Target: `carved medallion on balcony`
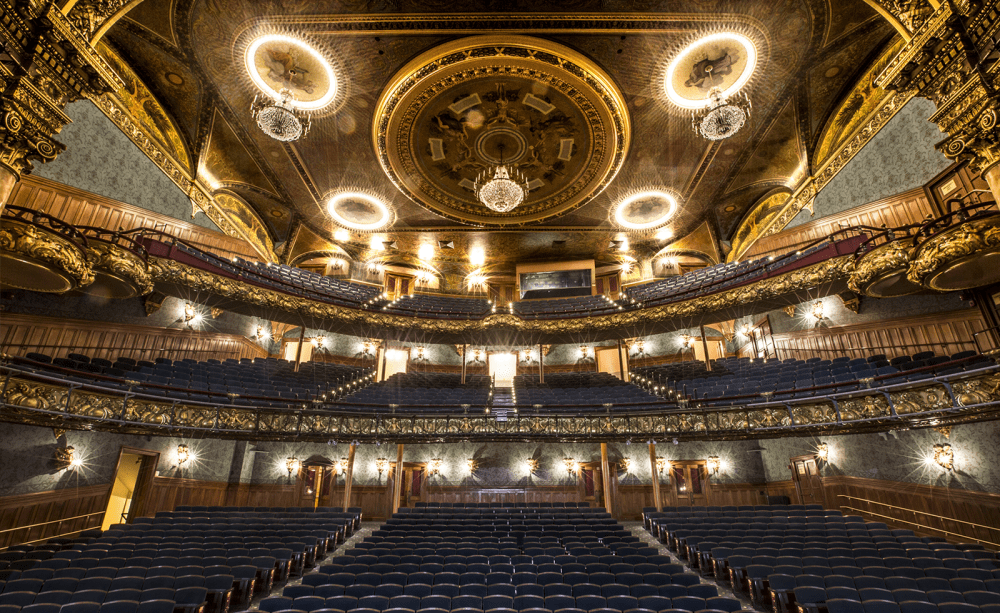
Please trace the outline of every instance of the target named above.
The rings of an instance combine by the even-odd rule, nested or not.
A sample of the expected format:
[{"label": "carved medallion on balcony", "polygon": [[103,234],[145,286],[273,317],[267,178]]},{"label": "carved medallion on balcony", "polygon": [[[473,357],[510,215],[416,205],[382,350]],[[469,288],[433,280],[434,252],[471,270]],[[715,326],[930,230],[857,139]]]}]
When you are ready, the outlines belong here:
[{"label": "carved medallion on balcony", "polygon": [[865,254],[857,261],[855,269],[849,278],[848,285],[853,291],[874,297],[891,297],[911,294],[923,290],[907,278],[913,249],[911,238],[905,238],[880,245]]},{"label": "carved medallion on balcony", "polygon": [[88,242],[88,251],[94,275],[94,282],[83,289],[86,293],[111,299],[125,299],[147,294],[152,291],[153,285],[146,262],[133,252],[107,241],[91,238]]},{"label": "carved medallion on balcony", "polygon": [[52,293],[60,293],[81,288],[90,284],[94,278],[83,243],[74,239],[70,234],[62,233],[49,227],[33,223],[27,219],[5,216],[0,223],[0,287]]},{"label": "carved medallion on balcony", "polygon": [[915,249],[907,278],[912,282],[937,291],[956,291],[985,286],[1000,282],[1000,215],[995,214],[971,219],[928,238]]}]

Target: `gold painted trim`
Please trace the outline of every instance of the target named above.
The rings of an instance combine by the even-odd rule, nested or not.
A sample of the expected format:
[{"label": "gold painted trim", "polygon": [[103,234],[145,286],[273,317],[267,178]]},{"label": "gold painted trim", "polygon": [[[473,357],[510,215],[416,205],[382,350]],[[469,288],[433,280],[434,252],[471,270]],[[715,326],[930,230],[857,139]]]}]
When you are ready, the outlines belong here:
[{"label": "gold painted trim", "polygon": [[842,433],[888,429],[902,423],[910,427],[959,423],[990,419],[1000,401],[1000,372],[950,381],[952,393],[941,383],[933,382],[895,391],[862,393],[835,403],[822,398],[810,403],[756,407],[736,405],[719,410],[662,408],[660,413],[633,415],[619,410],[615,415],[583,415],[561,416],[517,415],[500,422],[488,415],[390,415],[383,413],[337,415],[334,406],[323,410],[258,408],[221,405],[195,405],[98,393],[48,382],[42,382],[8,374],[2,388],[0,421],[63,428],[95,429],[151,434],[182,431],[201,432],[214,438],[239,438],[243,440],[326,440],[343,437],[360,440],[390,439],[411,441],[478,440],[623,440],[638,436],[669,436],[687,440],[733,440],[750,438],[798,436],[808,433]]},{"label": "gold painted trim", "polygon": [[[631,139],[631,123],[627,103],[610,76],[587,57],[563,45],[534,37],[511,35],[482,35],[458,39],[438,46],[416,57],[399,70],[383,91],[376,105],[372,123],[372,144],[384,172],[400,191],[432,212],[462,223],[490,226],[510,226],[538,222],[567,213],[590,202],[606,188],[624,165]],[[583,99],[587,105],[579,109],[587,120],[591,141],[581,177],[546,200],[554,203],[537,212],[526,213],[524,205],[508,214],[481,214],[468,209],[468,205],[430,183],[420,174],[413,158],[417,147],[412,141],[412,124],[418,107],[429,97],[458,82],[500,71],[511,76],[539,80],[559,89],[577,104]],[[598,165],[590,164],[595,157]]]},{"label": "gold painted trim", "polygon": [[861,257],[856,264],[855,269],[849,277],[848,286],[852,291],[870,295],[866,291],[871,283],[894,271],[908,270],[913,250],[911,238],[905,238],[880,245]]},{"label": "gold painted trim", "polygon": [[88,246],[88,253],[92,269],[106,272],[115,277],[130,282],[136,287],[137,295],[141,296],[150,293],[153,289],[153,284],[146,265],[140,258],[131,252],[117,245],[102,240],[90,239]]},{"label": "gold painted trim", "polygon": [[65,275],[75,283],[75,288],[85,287],[94,281],[94,277],[90,263],[84,253],[74,244],[68,240],[34,225],[18,220],[4,217],[0,223],[0,250],[9,253],[47,264]]},{"label": "gold painted trim", "polygon": [[845,280],[854,267],[853,256],[843,256],[749,285],[676,303],[606,315],[551,320],[523,319],[513,314],[496,313],[479,320],[448,320],[405,316],[327,304],[251,285],[165,259],[150,258],[150,269],[154,282],[183,288],[187,292],[199,292],[284,312],[295,322],[301,322],[302,318],[333,321],[356,330],[359,335],[373,336],[388,333],[410,336],[416,333],[432,337],[455,339],[508,335],[527,338],[531,344],[574,334],[585,334],[594,341],[649,334],[653,328],[674,329],[680,320],[709,317],[718,312],[722,319],[731,319],[731,309],[783,296],[798,291],[814,289],[823,284]]},{"label": "gold painted trim", "polygon": [[[918,246],[906,277],[912,282],[933,289],[938,289],[929,280],[940,269],[950,267],[962,260],[981,256],[988,251],[996,252],[1000,247],[1000,215],[994,215],[981,219],[974,219],[960,224],[928,239]],[[943,291],[953,291],[955,288],[947,288]]]}]

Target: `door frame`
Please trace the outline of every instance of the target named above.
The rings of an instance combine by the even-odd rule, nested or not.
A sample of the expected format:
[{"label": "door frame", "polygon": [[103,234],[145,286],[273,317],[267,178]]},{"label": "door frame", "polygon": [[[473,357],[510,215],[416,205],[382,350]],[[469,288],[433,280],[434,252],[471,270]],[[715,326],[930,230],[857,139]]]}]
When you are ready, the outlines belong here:
[{"label": "door frame", "polygon": [[142,464],[139,469],[129,508],[127,523],[132,523],[134,518],[144,516],[149,503],[161,453],[157,451],[123,446],[120,448],[107,497],[104,502],[104,508],[106,512],[122,461],[124,454],[138,455],[142,457]]},{"label": "door frame", "polygon": [[[816,504],[817,502],[810,501],[808,503],[803,500],[803,496],[796,468],[796,462],[806,462],[811,461],[815,464],[817,471],[816,477],[819,484],[819,500],[818,504],[822,504],[826,509],[825,485],[823,482],[823,477],[820,471],[819,461],[814,453],[791,457],[789,461],[789,468],[791,472],[791,477],[795,490],[798,501],[797,504]],[[811,477],[807,473],[806,477]]]},{"label": "door frame", "polygon": [[[604,505],[602,464],[599,460],[590,462],[579,462],[576,469],[578,497],[581,502],[585,502],[592,503],[595,507],[600,507]],[[583,475],[584,470],[592,470],[594,475],[594,498],[588,498],[586,494]]]},{"label": "door frame", "polygon": [[[422,502],[427,501],[429,494],[427,489],[429,481],[428,468],[428,462],[411,462],[403,461],[402,472],[405,476],[407,469],[422,469],[424,475],[421,481],[421,499],[413,502]],[[389,507],[391,508],[395,491],[395,479],[397,475],[395,460],[390,463],[386,485],[389,489]],[[403,482],[400,491],[400,502],[399,507],[403,508],[408,506],[408,504],[403,504],[404,501],[411,502],[407,500],[408,485],[407,482]],[[412,477],[407,480],[412,488]],[[389,512],[387,517],[392,515]]]},{"label": "door frame", "polygon": [[[701,485],[701,496],[703,497],[705,506],[711,505],[711,475],[707,468],[707,460],[703,459],[693,459],[691,460],[670,460],[670,464],[668,480],[670,495],[673,505],[677,507],[681,496],[677,492],[675,479],[673,473],[674,469],[680,466],[688,470],[692,468],[697,468],[699,475],[699,481]],[[687,506],[700,506],[694,504],[693,498],[694,494],[689,492],[686,498]]]}]

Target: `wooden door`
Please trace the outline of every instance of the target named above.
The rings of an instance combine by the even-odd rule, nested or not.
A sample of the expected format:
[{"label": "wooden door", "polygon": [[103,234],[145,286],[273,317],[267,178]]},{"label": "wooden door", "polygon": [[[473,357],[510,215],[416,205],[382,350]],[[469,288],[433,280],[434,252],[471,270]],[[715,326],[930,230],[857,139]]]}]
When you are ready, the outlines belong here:
[{"label": "wooden door", "polygon": [[823,485],[815,456],[809,455],[791,458],[792,479],[795,485],[799,504],[824,504],[824,498]]},{"label": "wooden door", "polygon": [[709,489],[706,461],[701,460],[693,461],[677,461],[671,462],[670,475],[673,487],[672,494],[675,500],[675,506],[704,506],[708,504],[708,487]]},{"label": "wooden door", "polygon": [[578,479],[578,494],[581,501],[590,503],[591,506],[596,507],[603,506],[603,479],[601,469],[601,464],[598,462],[583,462],[579,464]]},{"label": "wooden door", "polygon": [[299,488],[300,494],[298,506],[309,508],[338,506],[334,499],[334,489],[336,485],[336,469],[331,466],[316,466],[304,466],[300,471],[299,476],[301,480]]},{"label": "wooden door", "polygon": [[426,465],[422,463],[404,463],[402,474],[403,479],[400,494],[399,507],[414,507],[417,502],[427,500],[426,483]]}]

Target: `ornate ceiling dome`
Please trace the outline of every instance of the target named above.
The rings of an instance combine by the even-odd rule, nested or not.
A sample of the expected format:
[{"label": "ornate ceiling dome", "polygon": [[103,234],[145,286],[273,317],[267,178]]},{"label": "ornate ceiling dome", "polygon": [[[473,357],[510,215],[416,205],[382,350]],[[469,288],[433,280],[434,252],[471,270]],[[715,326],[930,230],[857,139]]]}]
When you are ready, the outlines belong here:
[{"label": "ornate ceiling dome", "polygon": [[[385,173],[407,196],[436,213],[461,222],[486,226],[522,225],[560,215],[586,203],[604,189],[622,166],[630,140],[630,122],[625,102],[610,78],[597,66],[577,52],[556,43],[523,36],[476,36],[447,43],[417,57],[396,74],[380,98],[373,121],[374,145]],[[524,175],[530,192],[514,211],[497,212],[485,207],[476,196],[476,176],[501,162]]]}]

